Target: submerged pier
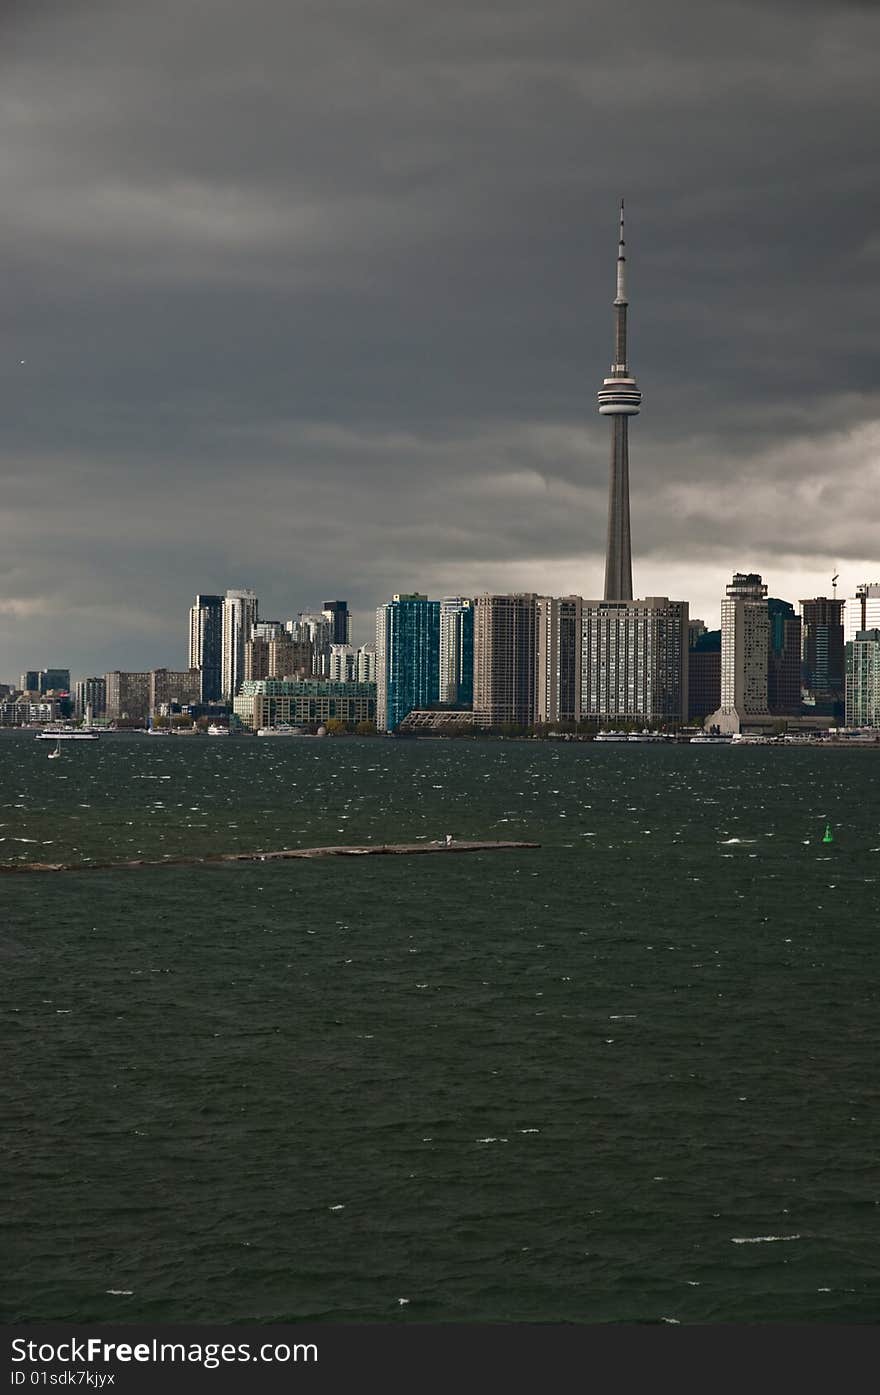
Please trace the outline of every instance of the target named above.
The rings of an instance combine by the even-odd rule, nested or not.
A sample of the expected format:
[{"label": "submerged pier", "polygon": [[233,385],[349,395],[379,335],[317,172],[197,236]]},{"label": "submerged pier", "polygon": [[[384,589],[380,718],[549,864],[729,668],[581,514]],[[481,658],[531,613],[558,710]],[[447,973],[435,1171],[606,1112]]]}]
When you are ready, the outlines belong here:
[{"label": "submerged pier", "polygon": [[489,852],[540,848],[541,844],[524,841],[470,841],[454,840],[397,844],[342,845],[269,851],[237,852],[220,854],[168,856],[152,859],[135,859],[107,862],[87,861],[72,863],[24,862],[0,865],[0,874],[101,871],[173,866],[211,866],[344,856],[400,856],[441,853]]}]

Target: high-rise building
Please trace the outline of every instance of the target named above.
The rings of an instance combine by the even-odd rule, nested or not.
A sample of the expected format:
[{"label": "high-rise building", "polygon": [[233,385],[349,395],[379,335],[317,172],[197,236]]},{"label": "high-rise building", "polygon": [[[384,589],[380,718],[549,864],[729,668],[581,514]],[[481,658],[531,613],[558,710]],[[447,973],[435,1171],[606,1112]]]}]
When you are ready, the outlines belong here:
[{"label": "high-rise building", "polygon": [[582,604],[582,673],[581,706],[583,717],[602,723],[624,723],[652,727],[675,727],[686,721],[688,710],[688,603],[659,596],[632,600],[584,600]]},{"label": "high-rise building", "polygon": [[351,618],[347,601],[343,600],[324,601],[322,615],[330,624],[330,643],[338,645],[351,644]]},{"label": "high-rise building", "polygon": [[301,641],[292,639],[285,626],[285,638],[268,641],[268,678],[281,679],[301,680],[315,676],[313,645],[307,640]]},{"label": "high-rise building", "polygon": [[768,709],[774,716],[797,716],[801,709],[801,620],[791,603],[775,598],[768,598],[769,638],[768,661]]},{"label": "high-rise building", "polygon": [[333,643],[330,648],[329,671],[329,679],[333,682],[349,682],[356,681],[357,662],[355,649],[349,644]]},{"label": "high-rise building", "polygon": [[858,632],[846,646],[845,722],[847,727],[880,727],[880,627]]},{"label": "high-rise building", "polygon": [[376,649],[377,729],[392,732],[410,711],[439,701],[440,601],[431,601],[421,593],[396,594],[393,600],[377,608]]},{"label": "high-rise building", "polygon": [[223,699],[230,704],[244,678],[245,646],[251,636],[253,624],[258,620],[258,599],[256,593],[249,589],[231,589],[226,592],[222,607],[222,655],[221,686]]},{"label": "high-rise building", "polygon": [[84,719],[90,715],[93,718],[103,716],[106,710],[106,680],[102,677],[95,676],[78,680],[74,687],[74,709],[76,717]]},{"label": "high-rise building", "polygon": [[472,600],[459,597],[447,597],[440,601],[440,682],[439,701],[455,705],[470,706],[473,702],[474,609]]},{"label": "high-rise building", "polygon": [[327,676],[329,672],[330,650],[335,620],[333,616],[311,612],[300,612],[297,619],[287,621],[285,627],[291,640],[299,644],[308,644],[311,648],[310,671],[315,676]]},{"label": "high-rise building", "polygon": [[29,670],[22,673],[20,686],[22,691],[44,694],[51,692],[70,693],[70,669],[54,668],[40,671]]},{"label": "high-rise building", "polygon": [[351,645],[333,644],[330,651],[329,676],[330,680],[336,682],[375,682],[376,660],[375,645],[365,645],[355,648]]},{"label": "high-rise building", "polygon": [[181,708],[200,701],[201,674],[197,668],[179,671],[158,668],[149,672],[149,711],[155,715],[164,707],[174,707]]},{"label": "high-rise building", "polygon": [[149,672],[113,671],[105,674],[106,714],[111,721],[121,721],[144,722],[149,715],[151,691],[151,676]]},{"label": "high-rise building", "polygon": [[880,583],[862,583],[855,588],[855,596],[846,600],[844,612],[844,642],[853,640],[858,632],[880,627]]},{"label": "high-rise building", "polygon": [[220,700],[222,685],[223,627],[223,599],[220,595],[198,594],[189,612],[189,639],[188,658],[189,668],[200,670],[201,702],[215,702]]},{"label": "high-rise building", "polygon": [[251,636],[245,643],[244,666],[244,680],[257,680],[270,677],[270,646],[273,642],[284,641],[288,638],[284,624],[279,621],[256,621],[251,627]]},{"label": "high-rise building", "polygon": [[494,728],[499,725],[530,726],[536,722],[538,598],[534,593],[501,595],[480,595],[474,600],[474,725]]},{"label": "high-rise building", "polygon": [[708,725],[719,728],[722,733],[739,733],[746,724],[768,724],[771,715],[768,706],[768,658],[770,639],[770,626],[767,602],[767,588],[759,574],[736,573],[727,587],[721,610],[722,649],[721,654],[721,701],[719,709],[708,718]]},{"label": "high-rise building", "polygon": [[535,722],[579,721],[581,714],[582,646],[582,597],[568,596],[563,598],[539,597],[537,603],[536,711]]},{"label": "high-rise building", "polygon": [[633,596],[631,550],[628,444],[628,418],[640,411],[641,394],[634,378],[630,374],[627,361],[627,315],[626,266],[624,232],[624,208],[621,200],[620,210],[616,297],[614,301],[615,331],[614,357],[610,372],[598,394],[598,410],[601,415],[611,417],[611,451],[605,585],[604,600],[630,600]]},{"label": "high-rise building", "polygon": [[[721,630],[709,631],[702,621],[691,622],[689,626],[691,645],[688,656],[688,718],[692,721],[702,722],[709,714],[716,712],[721,703]],[[694,629],[695,622],[699,629]]]},{"label": "high-rise building", "polygon": [[800,601],[802,617],[802,679],[808,705],[819,711],[843,717],[845,681],[843,610],[845,601],[834,598],[818,597]]},{"label": "high-rise building", "polygon": [[366,644],[358,647],[356,654],[356,671],[355,675],[356,681],[362,683],[367,682],[376,683],[376,645]]}]

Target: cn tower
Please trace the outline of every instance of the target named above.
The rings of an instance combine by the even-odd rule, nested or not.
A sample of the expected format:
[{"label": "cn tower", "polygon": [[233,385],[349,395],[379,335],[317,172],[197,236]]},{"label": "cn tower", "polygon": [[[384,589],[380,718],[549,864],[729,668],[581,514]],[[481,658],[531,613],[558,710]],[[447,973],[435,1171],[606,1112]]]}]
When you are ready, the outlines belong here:
[{"label": "cn tower", "polygon": [[607,543],[604,600],[633,600],[632,577],[628,448],[628,417],[639,413],[641,394],[627,367],[627,320],[626,267],[624,232],[624,205],[621,199],[617,267],[617,290],[614,302],[615,322],[615,349],[610,371],[598,393],[598,410],[601,415],[611,417],[611,449]]}]

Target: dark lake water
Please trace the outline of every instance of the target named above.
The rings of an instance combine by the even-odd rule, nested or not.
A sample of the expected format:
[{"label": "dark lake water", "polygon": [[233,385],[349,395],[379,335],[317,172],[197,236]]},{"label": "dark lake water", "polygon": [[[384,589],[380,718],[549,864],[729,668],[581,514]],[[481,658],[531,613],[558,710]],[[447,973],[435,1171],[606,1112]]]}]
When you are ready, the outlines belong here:
[{"label": "dark lake water", "polygon": [[880,1114],[878,1110],[880,790],[876,752],[490,743],[105,737],[51,760],[30,734],[0,735],[0,861],[61,861],[459,836],[536,839],[539,851],[0,877],[2,975],[3,1317],[7,1320],[122,1321],[876,1321],[880,1302]]}]

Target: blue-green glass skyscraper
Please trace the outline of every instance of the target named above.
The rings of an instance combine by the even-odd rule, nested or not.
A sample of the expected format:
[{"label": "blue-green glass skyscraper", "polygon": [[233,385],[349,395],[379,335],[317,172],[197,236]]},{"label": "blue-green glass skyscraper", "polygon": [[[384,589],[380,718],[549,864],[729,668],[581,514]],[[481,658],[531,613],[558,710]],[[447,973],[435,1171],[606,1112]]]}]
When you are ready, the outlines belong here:
[{"label": "blue-green glass skyscraper", "polygon": [[377,725],[380,730],[394,731],[409,712],[438,701],[440,681],[440,603],[418,593],[397,595],[377,610],[376,655],[377,701]]}]

